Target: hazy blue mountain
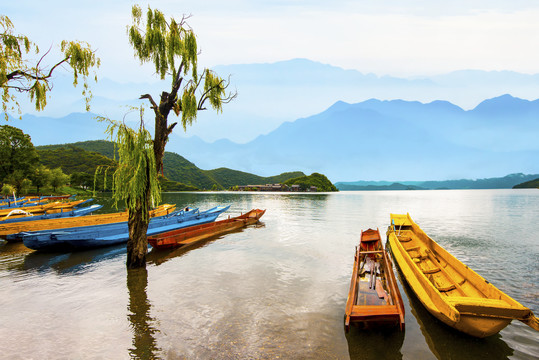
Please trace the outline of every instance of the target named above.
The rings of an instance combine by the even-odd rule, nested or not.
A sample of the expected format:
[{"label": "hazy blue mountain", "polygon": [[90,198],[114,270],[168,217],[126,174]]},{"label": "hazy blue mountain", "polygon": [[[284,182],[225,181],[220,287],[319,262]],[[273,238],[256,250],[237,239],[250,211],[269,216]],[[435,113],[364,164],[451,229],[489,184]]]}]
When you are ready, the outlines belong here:
[{"label": "hazy blue mountain", "polygon": [[339,191],[355,191],[359,190],[364,191],[369,191],[392,190],[427,190],[424,188],[412,185],[406,185],[399,183],[394,183],[386,185],[349,185],[346,183],[339,183],[335,185]]},{"label": "hazy blue mountain", "polygon": [[[268,176],[294,170],[309,174],[315,172],[326,174],[331,181],[346,181],[351,179],[386,180],[406,185],[423,186],[415,181],[473,178],[478,179],[497,177],[514,173],[539,174],[539,100],[529,101],[506,95],[482,101],[475,109],[465,110],[446,101],[423,102],[399,100],[383,101],[372,99],[352,104],[339,101],[318,114],[284,123],[267,135],[260,135],[250,142],[239,144],[226,139],[208,143],[198,137],[184,138],[172,133],[166,150],[182,155],[204,170],[225,167],[245,172]],[[67,143],[79,141],[103,139],[106,124],[97,122],[91,114],[72,114],[63,118],[47,118],[25,115],[22,120],[9,120],[29,134],[36,145]]]},{"label": "hazy blue mountain", "polygon": [[[505,95],[482,102],[474,109],[466,111],[448,102],[438,101],[426,104],[399,100],[390,101],[368,100],[362,103],[350,104],[340,101],[319,114],[283,124],[273,132],[258,137],[249,143],[233,145],[229,142],[205,143],[199,139],[184,139],[170,142],[170,149],[183,155],[205,169],[219,165],[260,174],[278,173],[293,168],[307,173],[321,171],[334,181],[351,179],[394,180],[404,184],[406,180],[477,178],[495,177],[510,173],[539,173],[539,121],[538,101],[528,101]],[[514,108],[513,112],[504,115],[500,110],[495,117],[488,115],[489,111],[504,106]],[[181,149],[175,144],[182,144]]]},{"label": "hazy blue mountain", "polygon": [[415,181],[413,182],[405,181],[401,183],[391,183],[387,181],[369,182],[370,181],[339,182],[334,185],[339,189],[344,191],[351,190],[384,190],[439,189],[505,189],[512,188],[516,185],[533,181],[538,179],[539,174],[526,175],[521,173],[507,175],[503,177],[479,179],[465,179],[437,181]]},{"label": "hazy blue mountain", "polygon": [[[472,109],[483,100],[509,93],[523,99],[536,99],[539,87],[539,75],[529,75],[506,71],[494,71],[464,70],[441,75],[406,78],[369,74],[304,59],[294,59],[275,63],[230,65],[216,66],[213,70],[225,77],[231,74],[231,89],[237,89],[238,97],[231,103],[226,105],[221,115],[209,110],[201,112],[195,124],[184,134],[179,126],[175,130],[180,137],[197,136],[209,143],[224,138],[239,143],[246,143],[253,140],[259,135],[268,134],[279,127],[282,123],[322,112],[338,101],[357,103],[370,99],[418,101],[422,103],[432,103],[432,108],[448,107],[447,112]],[[148,93],[157,99],[162,91],[167,90],[169,81],[156,81],[151,83],[115,82],[108,79],[100,79],[98,83],[91,86],[94,97],[92,112],[119,120],[123,119],[127,111],[126,105],[135,105],[148,102],[138,100],[140,95]],[[74,112],[84,112],[84,105],[80,95],[80,89],[73,89],[70,78],[59,76],[54,80],[54,88],[45,111],[41,116],[62,117]],[[23,110],[32,113],[33,106],[24,102]],[[137,121],[139,116],[135,113],[126,117],[128,121]],[[151,111],[147,111],[146,120],[152,121]],[[396,106],[393,111],[397,111],[399,104],[391,103]],[[443,100],[443,104],[437,104],[437,100]]]},{"label": "hazy blue mountain", "polygon": [[95,119],[96,115],[92,113],[72,113],[66,116],[58,118],[31,115],[29,114],[23,115],[21,119],[11,117],[7,124],[19,128],[25,133],[30,135],[35,146],[44,145],[69,143],[81,141],[92,140],[105,139],[105,134],[106,124]]}]

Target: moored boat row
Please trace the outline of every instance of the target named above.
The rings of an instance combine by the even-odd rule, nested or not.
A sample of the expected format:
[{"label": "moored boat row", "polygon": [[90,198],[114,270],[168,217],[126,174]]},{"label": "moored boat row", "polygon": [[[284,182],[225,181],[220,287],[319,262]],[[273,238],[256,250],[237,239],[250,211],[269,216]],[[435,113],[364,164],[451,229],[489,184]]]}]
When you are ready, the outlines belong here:
[{"label": "moored boat row", "polygon": [[[22,241],[26,247],[34,250],[45,251],[58,251],[62,252],[88,249],[115,245],[128,242],[129,234],[127,220],[127,212],[107,214],[76,216],[82,209],[72,211],[72,217],[8,223],[0,223],[0,235],[8,241]],[[150,212],[151,217],[148,226],[147,235],[154,241],[161,239],[169,243],[164,247],[176,247],[194,243],[210,237],[222,234],[257,222],[265,211],[256,209],[242,215],[213,223],[219,215],[229,209],[230,206],[219,206],[203,211],[186,208],[174,212],[175,205],[164,204]],[[169,241],[173,238],[177,241],[173,246]]]},{"label": "moored boat row", "polygon": [[[24,245],[30,249],[44,251],[65,251],[80,250],[98,247],[109,246],[127,242],[129,237],[129,233],[127,221],[113,223],[70,228],[24,233],[22,235]],[[213,221],[223,212],[227,210],[229,206],[224,207],[220,206],[204,211],[199,211],[198,209],[180,210],[167,215],[159,216],[151,218],[148,226],[147,235],[152,235],[179,228]]]},{"label": "moored boat row", "polygon": [[33,219],[34,216],[42,216],[55,214],[73,210],[90,201],[93,199],[88,199],[86,200],[78,200],[67,202],[59,202],[61,201],[50,202],[24,207],[0,209],[0,223],[23,221],[23,219]]},{"label": "moored boat row", "polygon": [[[92,205],[92,206],[74,210],[70,212],[66,212],[53,214],[44,219],[40,216],[35,216],[31,218],[25,218],[18,222],[4,223],[0,223],[0,238],[4,238],[8,241],[21,241],[25,232],[32,232],[48,230],[55,230],[85,226],[113,223],[127,221],[128,213],[125,211],[121,212],[84,216],[100,209],[103,205]],[[150,217],[161,216],[169,214],[175,210],[175,205],[168,204],[164,204],[150,211]]]}]

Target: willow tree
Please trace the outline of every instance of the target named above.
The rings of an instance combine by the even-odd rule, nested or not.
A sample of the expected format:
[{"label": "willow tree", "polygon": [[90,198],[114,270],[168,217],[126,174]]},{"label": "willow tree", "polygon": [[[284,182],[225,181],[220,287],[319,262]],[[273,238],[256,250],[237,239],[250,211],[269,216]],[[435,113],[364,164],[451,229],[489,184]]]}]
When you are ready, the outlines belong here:
[{"label": "willow tree", "polygon": [[143,121],[143,112],[141,108],[141,124],[139,130],[134,130],[123,123],[103,118],[99,119],[109,121],[107,131],[116,145],[118,156],[118,164],[113,176],[112,188],[115,205],[123,202],[128,210],[129,239],[127,245],[127,268],[137,268],[145,266],[145,257],[147,250],[147,241],[146,234],[149,222],[149,209],[151,205],[159,203],[161,195],[153,148],[153,143],[150,133],[145,129]]},{"label": "willow tree", "polygon": [[[82,93],[86,101],[86,110],[89,110],[90,102],[92,95],[88,83],[91,69],[99,67],[100,59],[96,57],[95,53],[87,43],[75,41],[62,41],[59,48],[63,57],[51,66],[43,65],[44,59],[49,53],[51,49],[42,54],[37,45],[30,41],[27,36],[14,33],[14,25],[7,16],[0,15],[0,25],[1,29],[0,38],[0,84],[2,108],[6,121],[8,117],[8,111],[21,113],[19,103],[15,94],[20,93],[26,94],[35,106],[36,110],[40,111],[44,109],[47,103],[48,92],[52,89],[52,75],[59,67],[69,68],[73,76],[73,85],[77,86],[81,77],[83,82],[83,88]],[[97,77],[94,72],[94,78],[97,82]]]},{"label": "willow tree", "polygon": [[[155,126],[154,137],[152,141],[154,169],[147,173],[149,177],[156,176],[163,166],[163,158],[166,144],[170,135],[179,121],[168,122],[168,118],[171,113],[178,117],[185,131],[196,118],[198,111],[207,109],[207,105],[219,112],[222,111],[222,104],[230,102],[237,94],[226,91],[229,83],[207,68],[199,71],[197,64],[198,49],[195,34],[187,24],[185,15],[178,21],[173,18],[167,20],[162,12],[148,8],[145,18],[140,7],[136,4],[132,9],[132,25],[128,26],[129,41],[135,52],[135,56],[143,63],[150,62],[155,66],[156,74],[163,80],[170,79],[170,88],[160,94],[157,101],[149,94],[144,94],[139,97],[148,101],[155,117]],[[145,258],[147,250],[147,238],[143,224],[148,218],[148,205],[153,189],[150,182],[137,184],[146,191],[144,195],[128,204],[130,237],[128,244],[127,268],[145,267]],[[139,200],[142,207],[135,206]]]}]

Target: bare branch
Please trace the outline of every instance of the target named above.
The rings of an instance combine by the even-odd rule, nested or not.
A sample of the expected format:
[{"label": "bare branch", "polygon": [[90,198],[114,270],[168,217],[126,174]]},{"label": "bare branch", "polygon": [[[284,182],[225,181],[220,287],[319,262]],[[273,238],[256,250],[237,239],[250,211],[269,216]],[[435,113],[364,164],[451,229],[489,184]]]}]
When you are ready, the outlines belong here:
[{"label": "bare branch", "polygon": [[[39,75],[34,75],[22,70],[16,70],[6,76],[7,81],[6,82],[6,83],[12,80],[23,77],[27,79],[29,79],[39,81],[44,81],[48,79],[52,76],[53,71],[59,66],[66,62],[71,58],[67,57],[61,61],[53,66],[50,70],[48,74],[46,75],[39,76]],[[37,74],[38,69],[37,71],[36,69],[36,74]]]},{"label": "bare branch", "polygon": [[45,57],[50,52],[52,48],[52,44],[47,51],[39,60],[36,66],[36,74],[38,70],[41,62]]},{"label": "bare branch", "polygon": [[177,124],[177,122],[174,122],[174,123],[170,125],[167,129],[167,136],[169,135]]},{"label": "bare branch", "polygon": [[158,111],[158,106],[153,99],[151,95],[147,94],[146,94],[139,96],[139,99],[148,99],[150,102],[152,106],[149,108],[154,109],[154,111]]}]

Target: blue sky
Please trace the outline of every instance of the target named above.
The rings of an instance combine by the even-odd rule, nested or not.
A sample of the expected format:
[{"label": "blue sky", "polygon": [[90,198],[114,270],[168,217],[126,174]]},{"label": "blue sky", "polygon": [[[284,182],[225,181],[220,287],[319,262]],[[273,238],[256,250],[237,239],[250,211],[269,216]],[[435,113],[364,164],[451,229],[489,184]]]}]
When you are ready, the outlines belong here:
[{"label": "blue sky", "polygon": [[[305,58],[341,67],[379,75],[409,76],[438,74],[460,69],[511,70],[530,74],[539,72],[539,50],[536,45],[539,34],[539,2],[534,0],[456,0],[451,2],[434,0],[339,1],[299,0],[288,1],[208,0],[165,0],[150,2],[151,7],[160,9],[167,15],[179,18],[184,14],[192,14],[189,23],[197,35],[201,51],[200,62],[205,66],[224,64],[261,63],[297,58]],[[125,30],[130,21],[130,6],[136,2],[123,0],[61,1],[4,1],[0,11],[12,19],[18,32],[27,35],[42,48],[57,46],[62,39],[87,40],[97,51],[103,63],[98,76],[124,82],[151,79],[151,71],[142,70],[129,47]],[[138,2],[143,8],[148,4]]]}]

